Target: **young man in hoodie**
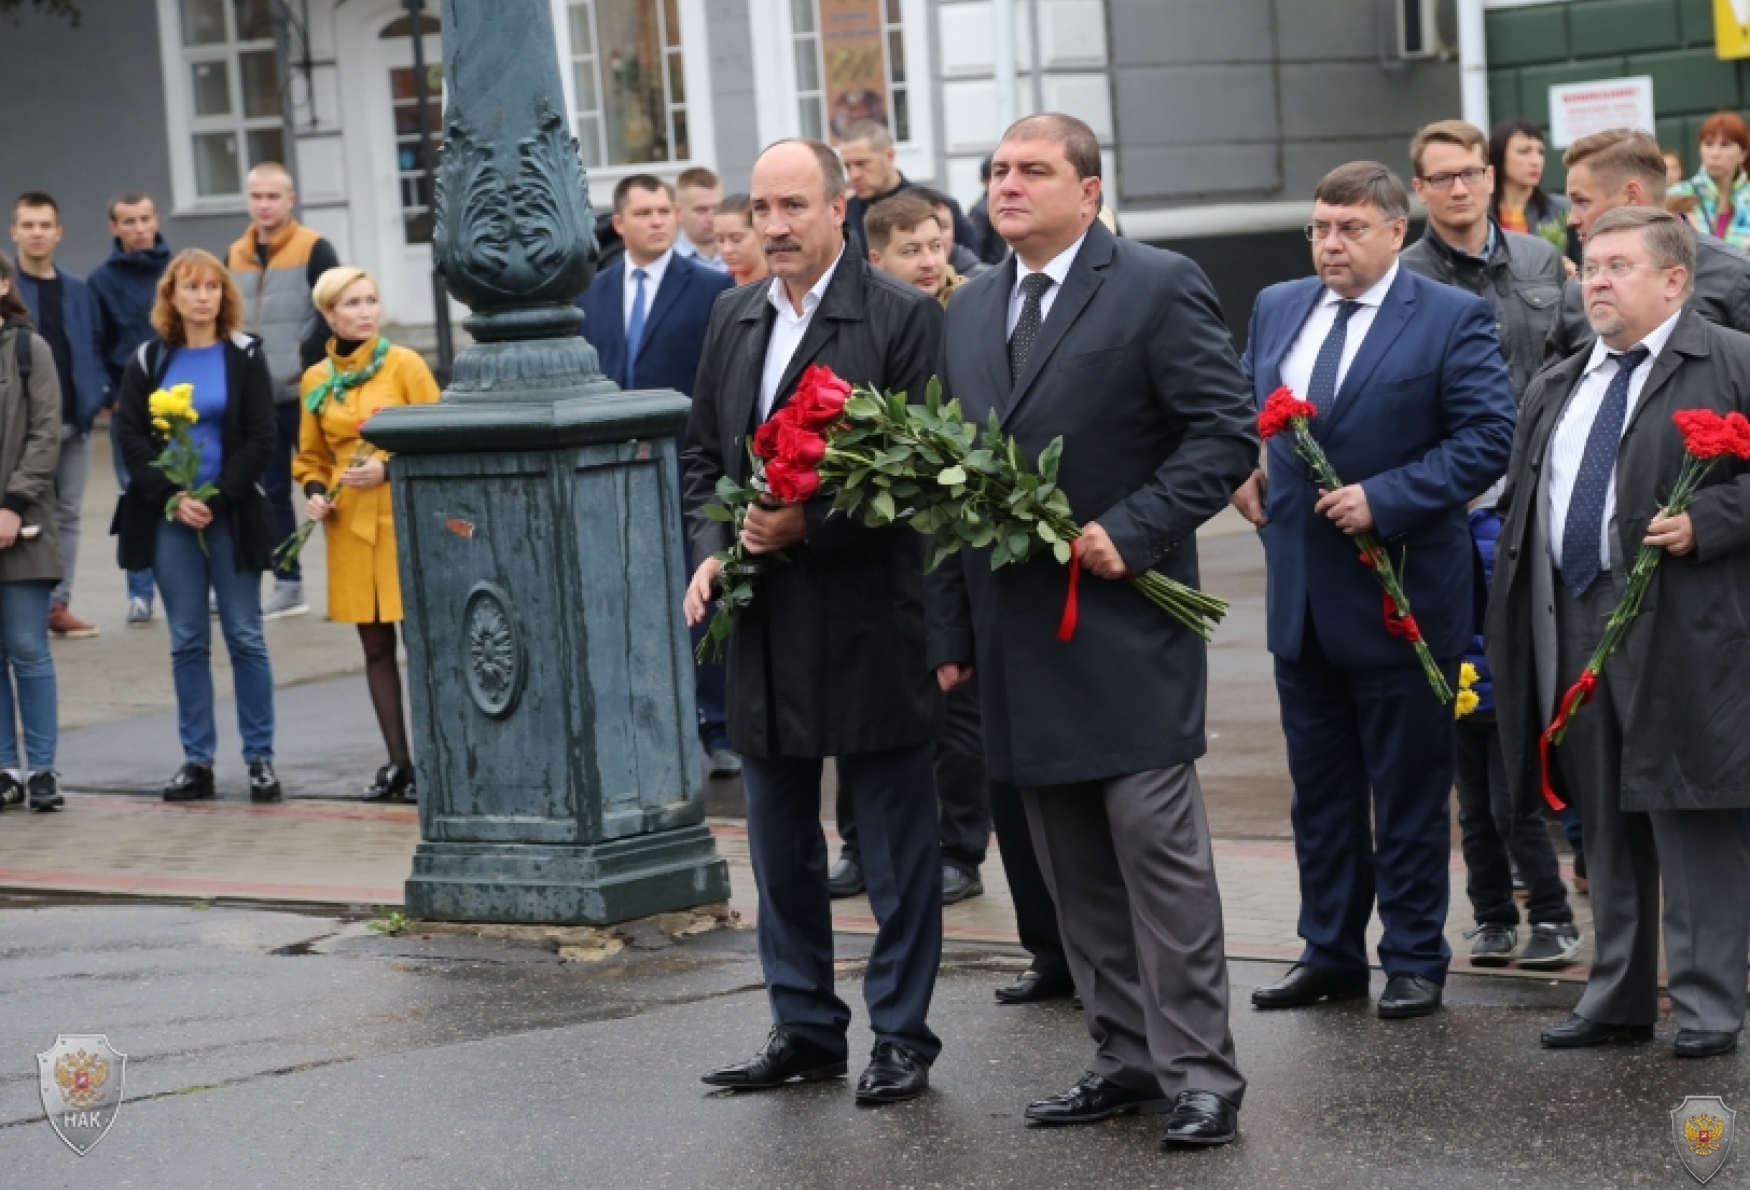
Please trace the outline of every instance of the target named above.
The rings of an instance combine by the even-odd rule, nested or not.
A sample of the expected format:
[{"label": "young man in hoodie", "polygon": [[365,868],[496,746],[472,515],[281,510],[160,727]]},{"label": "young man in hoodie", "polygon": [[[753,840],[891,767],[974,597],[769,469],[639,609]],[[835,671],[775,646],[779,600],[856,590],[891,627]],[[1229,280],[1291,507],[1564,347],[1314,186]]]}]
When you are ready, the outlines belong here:
[{"label": "young man in hoodie", "polygon": [[[158,283],[172,255],[159,233],[159,218],[150,195],[129,190],[112,199],[109,208],[109,224],[114,244],[110,258],[91,272],[86,281],[97,303],[100,319],[100,343],[111,394],[119,393],[120,381],[128,363],[141,344],[157,337],[150,320]],[[126,619],[130,627],[147,625],[152,619],[154,584],[151,569],[127,573],[128,606]],[[129,481],[126,466],[114,444],[116,421],[110,418],[112,455],[120,487],[125,490]]]},{"label": "young man in hoodie", "polygon": [[[291,461],[298,448],[301,376],[306,368],[324,359],[329,330],[309,296],[321,274],[340,263],[332,243],[294,219],[295,181],[283,165],[266,161],[251,169],[245,181],[251,225],[229,250],[228,267],[244,299],[244,330],[261,338],[275,390],[278,437],[275,455],[261,481],[274,515],[276,539],[283,541],[297,529],[292,500]],[[263,607],[263,618],[269,620],[308,613],[296,560],[275,571],[275,589]]]},{"label": "young man in hoodie", "polygon": [[11,234],[18,251],[19,292],[30,309],[35,328],[51,347],[62,397],[61,447],[55,478],[55,518],[62,559],[62,578],[50,596],[49,629],[61,638],[96,638],[99,629],[73,615],[69,609],[79,545],[82,504],[89,469],[90,433],[97,412],[108,402],[108,379],[102,364],[97,306],[84,280],[56,266],[53,257],[63,234],[58,205],[50,195],[34,191],[21,195],[13,206]]}]

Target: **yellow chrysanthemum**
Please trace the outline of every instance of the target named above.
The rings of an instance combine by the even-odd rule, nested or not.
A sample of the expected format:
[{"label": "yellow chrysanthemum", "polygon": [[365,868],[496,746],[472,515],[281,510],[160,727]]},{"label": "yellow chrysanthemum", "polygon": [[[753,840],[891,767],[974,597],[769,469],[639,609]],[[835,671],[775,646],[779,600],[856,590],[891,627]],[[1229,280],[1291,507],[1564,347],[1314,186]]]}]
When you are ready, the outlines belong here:
[{"label": "yellow chrysanthemum", "polygon": [[160,389],[149,396],[149,411],[152,417],[192,423],[198,421],[198,415],[193,405],[193,390],[191,384],[177,384],[168,390]]},{"label": "yellow chrysanthemum", "polygon": [[1470,689],[1478,680],[1479,676],[1475,665],[1469,662],[1464,662],[1461,666],[1459,681],[1461,689]]},{"label": "yellow chrysanthemum", "polygon": [[1475,711],[1480,702],[1480,696],[1468,689],[1462,689],[1456,694],[1455,707],[1455,718],[1461,718],[1467,716]]},{"label": "yellow chrysanthemum", "polygon": [[151,422],[160,432],[169,433],[171,429],[171,422],[165,418],[159,417],[154,417]]}]

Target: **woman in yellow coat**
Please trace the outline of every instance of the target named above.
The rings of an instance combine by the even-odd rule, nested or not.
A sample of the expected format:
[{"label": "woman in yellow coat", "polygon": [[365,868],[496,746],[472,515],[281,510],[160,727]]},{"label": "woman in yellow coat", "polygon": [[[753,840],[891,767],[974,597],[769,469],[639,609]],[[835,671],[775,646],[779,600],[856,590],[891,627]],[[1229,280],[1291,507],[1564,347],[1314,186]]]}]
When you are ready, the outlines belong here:
[{"label": "woman in yellow coat", "polygon": [[360,430],[382,408],[437,401],[440,390],[421,356],[389,342],[378,333],[379,297],[374,279],[363,269],[342,267],[325,271],[313,289],[312,300],[333,331],[326,360],[309,368],[302,378],[303,410],[293,476],[306,493],[309,518],[324,523],[327,549],[329,619],[357,624],[365,654],[367,682],[390,759],[364,794],[364,801],[416,800],[416,789],[404,715],[395,626],[403,617],[386,452],[371,449]]}]

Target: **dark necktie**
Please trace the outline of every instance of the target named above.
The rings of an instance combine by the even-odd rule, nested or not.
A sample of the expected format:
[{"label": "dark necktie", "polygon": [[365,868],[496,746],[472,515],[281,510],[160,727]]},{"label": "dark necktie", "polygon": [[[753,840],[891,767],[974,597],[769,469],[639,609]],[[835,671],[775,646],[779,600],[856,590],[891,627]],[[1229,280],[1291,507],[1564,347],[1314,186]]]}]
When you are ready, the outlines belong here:
[{"label": "dark necktie", "polygon": [[634,301],[626,329],[626,364],[625,368],[626,386],[629,390],[635,387],[635,364],[640,350],[645,328],[647,314],[645,285],[648,275],[644,269],[638,268],[632,272],[635,283]]},{"label": "dark necktie", "polygon": [[1314,405],[1321,417],[1328,415],[1335,403],[1341,361],[1345,345],[1348,321],[1362,307],[1358,301],[1346,300],[1339,303],[1334,321],[1318,352],[1311,375],[1305,399]]},{"label": "dark necktie", "polygon": [[1041,299],[1054,282],[1049,275],[1042,273],[1031,273],[1020,282],[1024,297],[1022,310],[1009,342],[1009,359],[1012,385],[1018,379],[1039,333],[1043,320]]},{"label": "dark necktie", "polygon": [[1605,567],[1601,552],[1601,535],[1606,501],[1610,489],[1628,406],[1629,389],[1634,371],[1651,355],[1647,348],[1638,347],[1624,353],[1611,353],[1618,364],[1589,430],[1579,470],[1569,500],[1564,525],[1560,567],[1564,585],[1579,599]]}]

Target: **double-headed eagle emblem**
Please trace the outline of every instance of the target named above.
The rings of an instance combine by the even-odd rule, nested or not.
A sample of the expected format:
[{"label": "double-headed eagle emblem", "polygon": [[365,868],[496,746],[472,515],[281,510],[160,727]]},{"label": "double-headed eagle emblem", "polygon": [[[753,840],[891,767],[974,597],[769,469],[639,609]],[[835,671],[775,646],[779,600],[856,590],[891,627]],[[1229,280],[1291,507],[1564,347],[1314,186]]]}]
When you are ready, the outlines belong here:
[{"label": "double-headed eagle emblem", "polygon": [[82,1048],[73,1053],[64,1053],[57,1058],[54,1069],[55,1081],[66,1103],[72,1108],[84,1110],[102,1103],[106,1097],[105,1089],[109,1076],[109,1061],[100,1053],[89,1053]]}]

